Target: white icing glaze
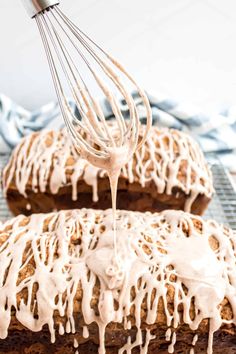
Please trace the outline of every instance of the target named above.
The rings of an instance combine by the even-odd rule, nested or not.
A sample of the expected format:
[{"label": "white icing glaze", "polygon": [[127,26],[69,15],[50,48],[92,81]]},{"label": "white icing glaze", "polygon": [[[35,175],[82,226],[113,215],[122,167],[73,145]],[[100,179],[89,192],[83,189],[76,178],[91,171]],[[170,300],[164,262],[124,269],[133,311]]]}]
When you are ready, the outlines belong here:
[{"label": "white icing glaze", "polygon": [[74,338],[74,348],[78,348],[79,346],[78,342],[76,338]]},{"label": "white icing glaze", "polygon": [[60,335],[64,335],[65,331],[64,327],[63,326],[61,322],[59,325],[59,333]]},{"label": "white icing glaze", "polygon": [[171,337],[171,328],[168,328],[165,335],[166,341],[170,341]]},{"label": "white icing glaze", "polygon": [[31,210],[31,204],[29,203],[27,203],[26,208],[27,210]]},{"label": "white icing glaze", "polygon": [[89,336],[89,331],[87,326],[83,326],[83,338],[87,339]]},{"label": "white icing glaze", "polygon": [[[89,325],[95,321],[99,329],[100,354],[105,354],[104,333],[109,322],[126,323],[132,318],[132,325],[138,329],[134,343],[129,339],[119,353],[131,353],[133,347],[140,347],[140,353],[146,354],[149,342],[154,339],[148,327],[157,321],[157,308],[159,301],[163,300],[167,326],[175,328],[172,337],[170,327],[166,334],[167,340],[171,337],[169,352],[173,352],[176,335],[182,321],[195,331],[203,319],[209,319],[209,340],[207,354],[212,353],[212,341],[214,333],[225,323],[236,324],[236,273],[235,262],[236,236],[231,231],[227,231],[221,226],[211,221],[204,221],[200,218],[180,211],[166,211],[158,214],[117,211],[117,254],[120,261],[120,267],[111,269],[112,257],[114,246],[112,234],[112,210],[96,211],[83,209],[79,211],[62,211],[58,213],[33,215],[27,220],[23,215],[13,219],[0,226],[0,311],[1,315],[0,328],[0,338],[7,338],[11,317],[11,309],[15,308],[15,316],[22,325],[33,331],[40,331],[44,325],[48,326],[52,342],[56,341],[55,310],[65,320],[59,325],[58,332],[63,334],[62,326],[68,332],[74,333],[78,317],[74,307],[76,301],[81,301],[81,308],[84,324]],[[225,297],[232,307],[232,318],[226,320],[222,319],[222,309],[220,305]],[[96,279],[99,280],[100,293],[96,312],[93,301]],[[168,307],[167,290],[170,286],[174,290],[173,311]],[[144,333],[141,327],[142,321],[146,322],[146,342],[142,343]],[[142,318],[141,309],[145,298],[146,318]],[[194,298],[195,317],[191,316],[191,305]],[[83,296],[78,300],[78,288],[82,288]],[[183,308],[183,319],[178,309],[181,303]],[[32,303],[36,303],[37,307],[32,308]],[[23,298],[23,290],[28,296]],[[39,287],[33,289],[36,282]],[[131,312],[134,305],[136,312]],[[114,300],[118,305],[115,309]]]},{"label": "white icing glaze", "polygon": [[196,333],[193,338],[192,345],[195,346],[197,342],[198,338],[198,336]]},{"label": "white icing glaze", "polygon": [[147,329],[144,331],[145,335],[145,340],[143,344],[143,337],[142,332],[139,328],[136,336],[136,340],[132,343],[131,341],[131,337],[128,337],[127,343],[120,349],[118,350],[118,354],[132,354],[132,349],[139,347],[140,354],[147,354],[148,352],[149,345],[151,341],[151,340],[155,339],[155,336],[152,335],[150,330],[148,329]]},{"label": "white icing glaze", "polygon": [[172,354],[173,352],[174,354],[174,348],[176,341],[176,332],[173,332],[172,337],[171,343],[168,347],[168,353]]},{"label": "white icing glaze", "polygon": [[[198,336],[196,333],[193,338],[192,345],[194,347],[195,347],[196,344],[198,340]],[[190,349],[190,354],[194,354],[194,351],[195,353],[194,348],[190,348],[192,349]]]},{"label": "white icing glaze", "polygon": [[[65,130],[64,130],[60,132],[53,132],[43,131],[38,134],[34,134],[24,139],[20,145],[14,151],[12,157],[3,174],[3,188],[6,193],[13,180],[20,194],[27,196],[27,188],[44,193],[46,189],[55,195],[63,185],[72,184],[72,199],[77,200],[77,186],[79,180],[83,180],[93,189],[93,200],[98,201],[98,178],[103,178],[106,174],[105,169],[93,166],[79,155],[73,146]],[[190,211],[193,202],[200,193],[210,198],[213,192],[211,173],[206,164],[203,155],[196,142],[187,135],[181,132],[153,127],[150,132],[149,138],[141,148],[121,171],[121,177],[128,179],[129,183],[138,182],[143,188],[153,181],[159,194],[165,192],[172,195],[174,188],[178,188],[189,196],[186,200],[185,210]]]}]

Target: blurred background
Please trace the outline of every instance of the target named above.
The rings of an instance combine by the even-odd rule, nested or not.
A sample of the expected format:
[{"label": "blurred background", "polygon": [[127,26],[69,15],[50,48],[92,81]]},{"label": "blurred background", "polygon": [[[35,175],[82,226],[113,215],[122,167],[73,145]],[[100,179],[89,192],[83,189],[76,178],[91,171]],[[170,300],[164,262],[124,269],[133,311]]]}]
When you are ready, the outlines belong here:
[{"label": "blurred background", "polygon": [[[122,62],[125,66],[149,92],[160,92],[181,101],[190,102],[205,110],[213,108],[217,110],[226,105],[233,105],[236,101],[236,0],[230,0],[89,0],[61,0],[62,9],[87,33]],[[1,44],[0,67],[0,91],[10,97],[19,104],[30,110],[35,109],[55,98],[54,92],[47,64],[36,25],[27,15],[20,0],[0,0],[0,40]]]}]

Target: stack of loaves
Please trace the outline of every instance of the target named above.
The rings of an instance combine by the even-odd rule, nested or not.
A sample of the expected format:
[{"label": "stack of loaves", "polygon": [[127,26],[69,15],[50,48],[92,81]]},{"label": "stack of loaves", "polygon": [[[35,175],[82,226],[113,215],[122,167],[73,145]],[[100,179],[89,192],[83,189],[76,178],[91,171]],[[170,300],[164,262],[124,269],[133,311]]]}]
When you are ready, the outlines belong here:
[{"label": "stack of loaves", "polygon": [[16,148],[3,172],[2,185],[9,207],[16,217],[0,225],[0,353],[75,354],[104,353],[113,354],[216,353],[235,353],[236,332],[236,237],[232,231],[212,221],[204,221],[200,216],[208,206],[214,192],[211,172],[197,143],[187,135],[175,130],[160,129],[153,127],[148,140],[122,170],[118,186],[117,245],[120,265],[118,273],[112,258],[112,215],[109,183],[106,172],[91,165],[79,156],[65,130],[35,133],[25,138]]}]

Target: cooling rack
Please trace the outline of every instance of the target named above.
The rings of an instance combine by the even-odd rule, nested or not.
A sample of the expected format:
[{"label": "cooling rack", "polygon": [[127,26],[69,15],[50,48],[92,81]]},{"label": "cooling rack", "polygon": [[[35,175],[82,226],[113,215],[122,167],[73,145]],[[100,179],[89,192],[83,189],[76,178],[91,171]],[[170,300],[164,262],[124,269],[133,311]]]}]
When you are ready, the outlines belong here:
[{"label": "cooling rack", "polygon": [[[12,216],[11,212],[9,211],[4,197],[2,191],[1,187],[0,189],[0,221],[2,221],[6,220]],[[9,155],[0,155],[0,170],[2,173],[2,170],[7,163],[7,162],[9,159]]]},{"label": "cooling rack", "polygon": [[[212,155],[210,159],[212,167],[211,168],[213,173],[214,185],[216,192],[213,199],[210,204],[209,207],[204,216],[205,219],[213,219],[218,222],[227,225],[236,231],[236,192],[229,174],[227,170],[225,169],[217,158],[212,159]],[[0,220],[3,221],[12,216],[8,208],[1,190],[0,192]],[[0,167],[1,171],[6,164],[9,158],[9,155],[0,155]]]},{"label": "cooling rack", "polygon": [[208,209],[204,215],[204,219],[213,219],[220,223],[222,223],[230,227],[236,231],[236,192],[234,184],[228,170],[224,168],[217,158],[211,167],[213,175],[214,184],[215,192],[216,192],[213,199],[210,204]]}]

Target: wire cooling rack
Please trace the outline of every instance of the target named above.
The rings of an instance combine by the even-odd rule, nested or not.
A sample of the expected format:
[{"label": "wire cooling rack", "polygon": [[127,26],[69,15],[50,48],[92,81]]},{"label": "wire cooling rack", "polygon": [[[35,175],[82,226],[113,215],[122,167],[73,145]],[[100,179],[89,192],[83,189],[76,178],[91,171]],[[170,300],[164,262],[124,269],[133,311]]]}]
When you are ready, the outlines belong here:
[{"label": "wire cooling rack", "polygon": [[[4,197],[2,191],[1,187],[0,189],[0,221],[3,221],[8,219],[13,216],[12,215],[8,208]],[[0,172],[2,172],[2,170],[7,163],[7,162],[9,159],[9,155],[0,155]]]},{"label": "wire cooling rack", "polygon": [[[210,160],[211,160],[214,183],[215,190],[216,192],[213,199],[210,204],[209,207],[204,216],[205,219],[213,219],[218,222],[227,225],[236,231],[236,191],[233,185],[232,181],[228,172],[221,164],[217,158],[212,159],[212,156]],[[8,208],[1,190],[0,193],[0,221],[4,221],[12,216]],[[9,158],[9,155],[0,155],[0,167],[1,171],[6,164]]]},{"label": "wire cooling rack", "polygon": [[214,187],[216,192],[213,199],[210,204],[208,210],[205,212],[204,217],[206,219],[213,219],[218,222],[226,225],[232,228],[232,229],[236,230],[236,191],[229,173],[219,162],[215,162],[211,168],[213,173]]}]

